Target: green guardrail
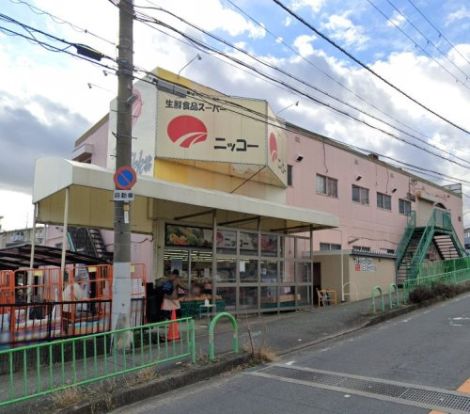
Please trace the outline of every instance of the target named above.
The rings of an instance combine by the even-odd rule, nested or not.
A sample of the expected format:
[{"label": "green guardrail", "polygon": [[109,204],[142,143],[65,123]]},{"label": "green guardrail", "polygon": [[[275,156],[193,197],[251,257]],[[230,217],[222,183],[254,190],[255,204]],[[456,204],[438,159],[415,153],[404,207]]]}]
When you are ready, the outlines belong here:
[{"label": "green guardrail", "polygon": [[215,361],[215,329],[216,325],[220,319],[225,318],[229,319],[231,323],[233,329],[232,344],[233,351],[238,354],[239,350],[238,327],[238,324],[234,316],[227,312],[223,312],[216,315],[212,320],[209,326],[209,348],[208,355],[210,361]]},{"label": "green guardrail", "polygon": [[377,296],[380,296],[381,310],[383,313],[385,310],[385,305],[384,301],[382,288],[379,286],[374,286],[372,289],[371,295],[372,307],[372,312],[376,314],[376,305],[375,300]]},{"label": "green guardrail", "polygon": [[[195,324],[193,318],[184,318],[176,320],[155,323],[96,334],[15,348],[0,351],[0,407],[34,398],[76,386],[85,385],[167,362],[190,358],[194,364],[196,357],[195,334]],[[121,349],[120,344],[130,342],[128,349]],[[171,341],[167,336],[177,338]]]},{"label": "green guardrail", "polygon": [[407,302],[410,292],[418,286],[431,286],[435,284],[454,284],[454,285],[470,281],[470,268],[467,268],[438,274],[431,275],[433,276],[418,277],[415,279],[405,281],[403,285],[404,291],[404,298]]},{"label": "green guardrail", "polygon": [[397,286],[395,283],[391,283],[389,286],[389,292],[388,290],[389,300],[389,305],[390,309],[393,309],[394,305],[393,294],[395,294],[396,300],[396,306],[398,307],[400,306],[400,302],[399,291]]}]

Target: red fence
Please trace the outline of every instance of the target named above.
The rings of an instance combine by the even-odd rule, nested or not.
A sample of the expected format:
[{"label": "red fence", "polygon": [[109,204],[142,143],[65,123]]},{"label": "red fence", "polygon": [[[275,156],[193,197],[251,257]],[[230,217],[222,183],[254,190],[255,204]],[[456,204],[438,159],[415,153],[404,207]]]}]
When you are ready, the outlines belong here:
[{"label": "red fence", "polygon": [[[0,345],[21,344],[34,341],[55,339],[80,335],[104,332],[111,329],[112,290],[113,274],[111,265],[86,266],[82,265],[66,266],[65,277],[61,277],[60,268],[23,269],[15,271],[0,271]],[[141,264],[132,264],[131,318],[130,322],[133,326],[145,323],[145,285],[146,281],[145,266]]]}]

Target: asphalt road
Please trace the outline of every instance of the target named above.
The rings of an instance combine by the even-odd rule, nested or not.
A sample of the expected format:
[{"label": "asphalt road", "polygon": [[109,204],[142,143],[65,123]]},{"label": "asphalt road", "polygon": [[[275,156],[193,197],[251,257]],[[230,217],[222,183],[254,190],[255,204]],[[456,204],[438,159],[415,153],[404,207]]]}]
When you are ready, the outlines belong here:
[{"label": "asphalt road", "polygon": [[185,413],[198,414],[222,414],[241,413],[245,414],[346,413],[428,413],[434,408],[451,413],[470,412],[470,396],[455,391],[470,377],[470,294],[452,300],[328,342],[287,356],[276,363],[217,378],[120,409],[113,413],[140,414],[152,413],[177,414]]}]

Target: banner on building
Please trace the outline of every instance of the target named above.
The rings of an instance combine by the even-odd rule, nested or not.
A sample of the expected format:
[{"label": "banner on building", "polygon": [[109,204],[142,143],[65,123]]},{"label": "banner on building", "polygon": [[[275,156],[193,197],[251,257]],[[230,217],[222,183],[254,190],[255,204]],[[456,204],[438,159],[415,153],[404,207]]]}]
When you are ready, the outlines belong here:
[{"label": "banner on building", "polygon": [[[157,91],[154,85],[141,81],[139,81],[134,84],[133,90],[134,100],[132,104],[132,166],[136,171],[138,175],[153,176],[156,139],[157,109]],[[110,104],[108,136],[107,168],[115,169],[117,112],[117,99],[113,99]]]}]

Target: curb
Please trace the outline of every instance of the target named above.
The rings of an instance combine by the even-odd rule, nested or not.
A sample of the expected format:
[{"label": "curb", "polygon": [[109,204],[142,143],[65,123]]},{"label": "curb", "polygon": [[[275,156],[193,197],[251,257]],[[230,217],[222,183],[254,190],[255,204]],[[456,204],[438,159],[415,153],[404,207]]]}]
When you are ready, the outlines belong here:
[{"label": "curb", "polygon": [[245,364],[249,363],[253,360],[251,355],[245,354],[230,357],[213,364],[205,366],[195,366],[194,368],[181,370],[163,378],[153,380],[144,384],[140,384],[130,388],[113,392],[110,396],[101,398],[94,401],[88,401],[76,406],[68,407],[55,411],[58,414],[98,414],[107,413],[112,410],[151,398],[201,381],[206,380]]}]

